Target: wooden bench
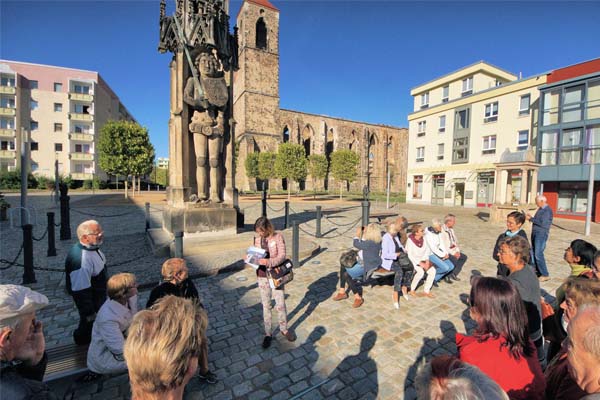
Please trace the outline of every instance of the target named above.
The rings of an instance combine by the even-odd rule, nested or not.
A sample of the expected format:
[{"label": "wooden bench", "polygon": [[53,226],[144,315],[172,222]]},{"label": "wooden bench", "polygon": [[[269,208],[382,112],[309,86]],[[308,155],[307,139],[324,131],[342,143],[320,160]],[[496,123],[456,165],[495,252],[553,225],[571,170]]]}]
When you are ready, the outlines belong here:
[{"label": "wooden bench", "polygon": [[87,364],[87,359],[88,345],[82,345],[71,344],[47,349],[48,362],[44,378],[45,383],[66,377],[83,373],[88,371]]}]

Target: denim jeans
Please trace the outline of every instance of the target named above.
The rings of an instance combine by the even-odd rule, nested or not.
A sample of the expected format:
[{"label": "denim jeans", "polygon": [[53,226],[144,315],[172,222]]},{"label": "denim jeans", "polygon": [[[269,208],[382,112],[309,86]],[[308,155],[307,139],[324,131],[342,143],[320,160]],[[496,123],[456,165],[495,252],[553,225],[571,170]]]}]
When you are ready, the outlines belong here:
[{"label": "denim jeans", "polygon": [[540,275],[545,276],[549,276],[549,273],[546,264],[544,253],[545,248],[548,237],[548,233],[536,233],[531,236],[532,241],[531,258],[530,264],[532,264]]},{"label": "denim jeans", "polygon": [[447,274],[454,269],[454,265],[449,259],[443,260],[434,254],[429,255],[429,260],[435,265],[436,273],[435,278],[435,282],[437,282],[443,278]]}]

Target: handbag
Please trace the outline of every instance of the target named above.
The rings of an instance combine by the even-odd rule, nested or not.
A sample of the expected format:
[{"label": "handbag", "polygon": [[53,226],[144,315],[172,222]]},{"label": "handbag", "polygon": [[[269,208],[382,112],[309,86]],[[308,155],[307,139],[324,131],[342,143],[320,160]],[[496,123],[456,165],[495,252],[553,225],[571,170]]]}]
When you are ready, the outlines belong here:
[{"label": "handbag", "polygon": [[276,267],[270,268],[267,269],[267,277],[270,285],[272,289],[278,289],[282,288],[287,283],[293,281],[293,265],[290,259],[286,259],[283,263]]}]

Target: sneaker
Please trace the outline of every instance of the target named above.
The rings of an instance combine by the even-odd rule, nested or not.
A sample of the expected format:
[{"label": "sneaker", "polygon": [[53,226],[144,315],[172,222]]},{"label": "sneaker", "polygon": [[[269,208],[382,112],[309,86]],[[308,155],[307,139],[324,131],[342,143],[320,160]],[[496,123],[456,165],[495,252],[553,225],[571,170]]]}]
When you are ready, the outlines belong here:
[{"label": "sneaker", "polygon": [[453,284],[452,280],[451,280],[450,276],[446,275],[448,276],[446,276],[443,278],[444,280],[447,284]]},{"label": "sneaker", "polygon": [[348,297],[348,294],[344,292],[345,293],[340,293],[339,291],[331,300],[338,301],[349,298]]},{"label": "sneaker", "polygon": [[434,287],[439,287],[439,286],[438,282],[434,281],[433,284]]},{"label": "sneaker", "polygon": [[199,379],[206,382],[210,384],[214,384],[218,382],[218,378],[217,375],[210,371],[207,371],[207,372],[203,374],[201,373],[198,374]]},{"label": "sneaker", "polygon": [[395,309],[400,309],[400,307],[399,303],[395,302],[394,301],[393,305]]},{"label": "sneaker", "polygon": [[538,277],[538,280],[541,282],[545,282],[551,279],[550,278],[549,276],[544,276],[542,275]]},{"label": "sneaker", "polygon": [[296,336],[293,331],[288,330],[286,333],[282,333],[282,334],[288,341],[293,342],[296,340]]},{"label": "sneaker", "polygon": [[409,300],[409,296],[407,292],[406,294],[404,294],[402,295],[404,299],[408,301]]},{"label": "sneaker", "polygon": [[352,305],[353,308],[357,308],[361,306],[364,302],[364,299],[360,298],[355,298],[355,299]]},{"label": "sneaker", "polygon": [[263,340],[262,347],[265,349],[269,348],[271,344],[272,340],[272,337],[270,336],[265,336]]}]

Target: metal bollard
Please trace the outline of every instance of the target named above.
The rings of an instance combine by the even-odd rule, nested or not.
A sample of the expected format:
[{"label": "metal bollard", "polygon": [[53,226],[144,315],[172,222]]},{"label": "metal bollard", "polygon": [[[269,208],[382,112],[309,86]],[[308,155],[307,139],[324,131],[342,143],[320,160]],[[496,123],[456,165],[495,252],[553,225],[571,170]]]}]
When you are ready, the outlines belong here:
[{"label": "metal bollard", "polygon": [[29,224],[25,224],[22,228],[23,228],[23,253],[24,261],[23,284],[36,283],[35,273],[33,267],[33,232],[32,234],[33,225]]},{"label": "metal bollard", "polygon": [[267,193],[265,189],[263,189],[262,194],[262,199],[261,197],[262,205],[262,215],[263,217],[267,217]]},{"label": "metal bollard", "polygon": [[56,250],[55,243],[55,229],[54,216],[55,216],[54,212],[48,212],[47,214],[48,244],[47,257],[57,256]]},{"label": "metal bollard", "polygon": [[294,267],[298,267],[300,266],[299,257],[299,224],[297,220],[294,220],[293,223],[292,246],[292,262]]},{"label": "metal bollard", "polygon": [[70,215],[69,202],[70,196],[62,196],[62,194],[60,198],[61,214],[60,239],[61,240],[71,240]]},{"label": "metal bollard", "polygon": [[284,224],[284,229],[287,229],[290,225],[289,206],[289,201],[285,201],[284,204],[285,215]]},{"label": "metal bollard", "polygon": [[370,202],[368,201],[363,201],[361,202],[362,208],[362,226],[366,227],[369,223],[370,206]]},{"label": "metal bollard", "polygon": [[322,238],[321,229],[322,209],[322,207],[320,206],[316,206],[316,232],[315,236],[318,238]]},{"label": "metal bollard", "polygon": [[183,238],[184,234],[182,231],[178,231],[174,233],[175,239],[175,252],[174,257],[177,258],[183,258]]},{"label": "metal bollard", "polygon": [[150,204],[151,203],[147,202],[145,204],[145,229],[146,231],[150,229]]}]

